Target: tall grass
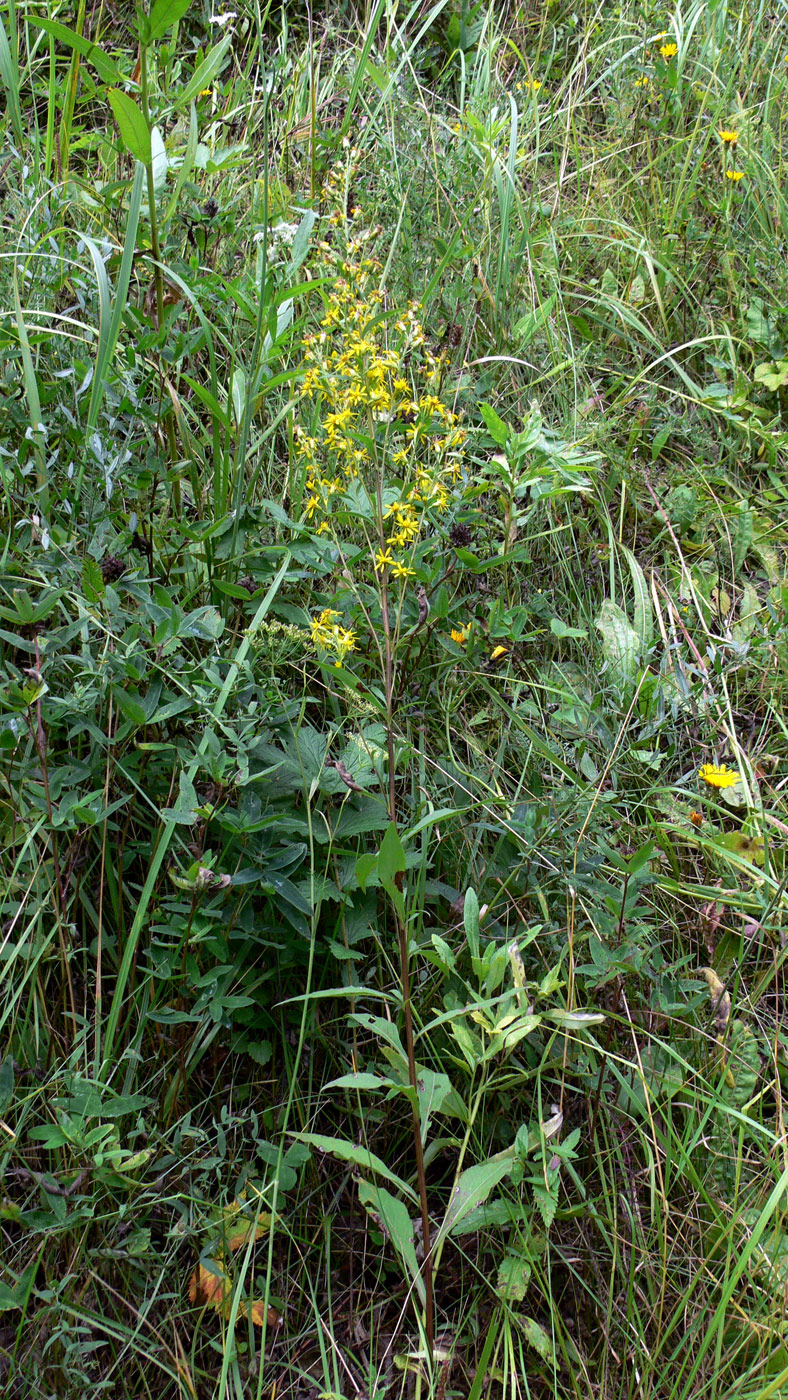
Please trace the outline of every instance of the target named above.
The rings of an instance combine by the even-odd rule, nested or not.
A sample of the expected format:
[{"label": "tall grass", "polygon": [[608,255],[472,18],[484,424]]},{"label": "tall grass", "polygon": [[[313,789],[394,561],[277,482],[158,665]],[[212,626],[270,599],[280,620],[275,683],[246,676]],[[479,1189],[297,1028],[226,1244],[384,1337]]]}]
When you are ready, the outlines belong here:
[{"label": "tall grass", "polygon": [[[233,12],[191,6],[148,47],[158,244],[142,177],[114,122],[107,87],[138,97],[134,36],[112,9],[1,7],[0,58],[7,141],[0,278],[3,349],[1,660],[0,1167],[3,1175],[0,1388],[10,1396],[514,1395],[642,1400],[765,1400],[788,1389],[783,1004],[788,656],[784,463],[788,352],[782,126],[788,71],[780,29],[765,4],[522,9],[454,3],[259,7],[241,0]],[[415,405],[368,415],[338,450],[325,401],[308,397],[309,357],[334,334],[343,238],[348,266],[369,251],[367,356],[396,355]],[[456,480],[442,499],[437,420],[416,456],[393,458],[420,413],[422,358],[436,360],[430,393],[467,433]],[[340,493],[330,484],[334,451],[359,451],[370,473]],[[393,526],[411,512],[421,533],[373,568]]]}]

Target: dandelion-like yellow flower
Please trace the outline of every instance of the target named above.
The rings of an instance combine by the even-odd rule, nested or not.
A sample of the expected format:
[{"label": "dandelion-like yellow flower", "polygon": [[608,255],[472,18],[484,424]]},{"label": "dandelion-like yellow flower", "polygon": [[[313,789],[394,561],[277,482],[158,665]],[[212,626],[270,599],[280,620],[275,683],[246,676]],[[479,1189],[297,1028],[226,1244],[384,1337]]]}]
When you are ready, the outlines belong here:
[{"label": "dandelion-like yellow flower", "polygon": [[725,764],[718,766],[711,764],[704,764],[699,771],[699,776],[708,786],[718,789],[723,789],[735,786],[740,780],[740,773],[736,770],[729,770]]},{"label": "dandelion-like yellow flower", "polygon": [[465,631],[452,628],[450,634],[451,640],[459,646],[465,646],[467,642],[467,635]]},{"label": "dandelion-like yellow flower", "polygon": [[530,90],[537,93],[543,85],[541,80],[535,79],[527,79],[522,82],[522,88],[526,90]]},{"label": "dandelion-like yellow flower", "polygon": [[744,172],[737,170],[727,170],[725,173],[727,179],[737,182],[744,177]]},{"label": "dandelion-like yellow flower", "polygon": [[735,145],[738,141],[739,132],[732,130],[724,130],[724,129],[717,132],[724,145],[729,146]]},{"label": "dandelion-like yellow flower", "polygon": [[650,79],[648,75],[644,74],[636,79],[634,86],[640,88],[644,88],[649,85]]},{"label": "dandelion-like yellow flower", "polygon": [[676,55],[678,51],[678,47],[676,43],[668,43],[661,46],[659,51],[663,59],[667,61]]}]

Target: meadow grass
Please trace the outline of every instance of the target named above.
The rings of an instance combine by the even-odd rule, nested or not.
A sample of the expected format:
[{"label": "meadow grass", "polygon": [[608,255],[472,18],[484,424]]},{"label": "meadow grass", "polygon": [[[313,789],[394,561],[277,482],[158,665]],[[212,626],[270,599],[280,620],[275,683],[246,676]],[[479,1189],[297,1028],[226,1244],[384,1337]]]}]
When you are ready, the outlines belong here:
[{"label": "meadow grass", "polygon": [[2,561],[0,572],[0,952],[0,1390],[10,1397],[269,1397],[508,1396],[581,1400],[763,1400],[788,1394],[788,1160],[783,1112],[788,640],[785,465],[788,339],[783,130],[788,54],[779,16],[763,3],[587,6],[376,0],[318,5],[158,1],[138,20],[109,6],[6,3],[0,33],[5,145],[0,258]]}]

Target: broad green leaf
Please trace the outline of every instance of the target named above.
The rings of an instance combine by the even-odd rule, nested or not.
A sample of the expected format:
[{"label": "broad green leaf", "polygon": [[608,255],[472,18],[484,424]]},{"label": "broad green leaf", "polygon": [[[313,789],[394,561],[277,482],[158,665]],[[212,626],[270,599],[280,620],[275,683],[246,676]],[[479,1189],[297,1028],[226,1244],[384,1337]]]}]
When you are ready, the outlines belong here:
[{"label": "broad green leaf", "polygon": [[551,1360],[554,1355],[553,1343],[548,1333],[536,1320],[530,1317],[523,1317],[521,1321],[526,1338],[529,1343],[539,1354],[545,1360]]},{"label": "broad green leaf", "polygon": [[22,123],[19,89],[19,66],[11,50],[4,25],[0,21],[0,76],[6,91],[6,101],[17,145],[20,149],[24,146],[25,138]]},{"label": "broad green leaf", "polygon": [[748,834],[742,830],[734,831],[722,834],[714,839],[713,845],[739,856],[756,866],[763,867],[765,861],[764,842],[761,836]]},{"label": "broad green leaf", "polygon": [[522,1302],[525,1297],[531,1274],[531,1266],[529,1261],[521,1255],[506,1255],[500,1263],[496,1283],[496,1290],[501,1297],[510,1302]]},{"label": "broad green leaf", "polygon": [[393,1080],[381,1077],[372,1073],[360,1072],[345,1074],[329,1082],[323,1086],[325,1090],[338,1087],[362,1090],[378,1090],[383,1089],[387,1090],[395,1086]]},{"label": "broad green leaf", "polygon": [[437,1237],[442,1238],[451,1231],[455,1230],[472,1211],[483,1205],[494,1188],[510,1173],[515,1160],[513,1148],[509,1148],[484,1162],[466,1169],[460,1175],[454,1187],[451,1199]]},{"label": "broad green leaf", "polygon": [[542,1013],[544,1017],[567,1029],[582,1029],[592,1026],[602,1024],[605,1020],[604,1014],[597,1012],[590,1012],[578,1011],[572,1012],[559,1009],[552,1009]]},{"label": "broad green leaf", "polygon": [[641,646],[640,637],[631,625],[622,609],[609,599],[603,602],[600,612],[595,620],[595,625],[602,635],[603,652],[609,669],[618,680],[629,681],[633,680],[637,669]]},{"label": "broad green leaf", "polygon": [[779,389],[788,385],[788,360],[777,360],[761,364],[754,370],[754,381],[763,383],[767,389],[776,393]]},{"label": "broad green leaf", "polygon": [[116,705],[121,714],[135,726],[140,726],[146,723],[147,715],[139,696],[118,686],[113,689],[113,697]]},{"label": "broad green leaf", "polygon": [[19,1310],[24,1310],[27,1304],[34,1277],[38,1264],[38,1259],[34,1259],[19,1276],[14,1286],[10,1286],[8,1282],[0,1279],[0,1311]]},{"label": "broad green leaf", "polygon": [[491,437],[496,444],[502,447],[506,444],[509,434],[509,428],[488,403],[480,403],[480,410]]},{"label": "broad green leaf", "polygon": [[435,1113],[441,1113],[467,1123],[468,1119],[468,1111],[461,1097],[452,1084],[447,1074],[435,1071],[420,1065],[417,1072],[418,1098],[420,1121],[425,1139],[431,1115]]},{"label": "broad green leaf", "polygon": [[231,397],[236,424],[242,423],[246,399],[246,377],[242,368],[238,367],[233,373],[231,381]]},{"label": "broad green leaf", "polygon": [[472,958],[479,959],[479,907],[478,898],[473,888],[466,890],[464,905],[464,926],[469,948]]},{"label": "broad green leaf", "polygon": [[94,68],[103,83],[119,83],[123,81],[123,76],[116,64],[99,46],[56,21],[46,18],[30,15],[29,22],[43,29],[53,37],[74,50]]},{"label": "broad green leaf", "polygon": [[130,96],[118,89],[110,89],[108,96],[123,142],[131,154],[145,166],[150,165],[152,158],[151,134],[141,110]]},{"label": "broad green leaf", "polygon": [[299,1132],[291,1135],[295,1140],[306,1143],[320,1151],[328,1153],[344,1161],[353,1163],[362,1169],[380,1176],[387,1180],[412,1201],[416,1203],[418,1199],[412,1188],[394,1174],[379,1157],[362,1147],[344,1140],[316,1134]]},{"label": "broad green leaf", "polygon": [[147,18],[148,26],[148,43],[155,42],[186,14],[190,6],[192,0],[156,0]]},{"label": "broad green leaf", "polygon": [[158,127],[154,126],[151,131],[151,141],[152,161],[155,195],[160,195],[165,186],[169,162],[162,135]]},{"label": "broad green leaf", "polygon": [[208,53],[184,87],[175,94],[171,110],[175,111],[193,102],[213,81],[224,65],[228,51],[233,39],[233,34],[229,31]]},{"label": "broad green leaf", "polygon": [[653,619],[652,602],[643,570],[631,550],[622,545],[622,550],[628,562],[634,590],[634,629],[640,640],[642,652],[647,652],[653,642]]},{"label": "broad green leaf", "polygon": [[753,511],[743,503],[740,507],[738,519],[733,536],[733,559],[734,567],[737,572],[741,569],[753,541],[755,520]]},{"label": "broad green leaf", "polygon": [[415,1252],[413,1223],[405,1203],[392,1196],[386,1189],[361,1180],[358,1189],[359,1199],[368,1213],[379,1220],[395,1249],[423,1304],[426,1299],[426,1290]]},{"label": "broad green leaf", "polygon": [[366,852],[361,855],[356,862],[355,867],[355,875],[359,886],[363,893],[366,893],[367,883],[370,878],[376,871],[378,859],[377,854],[373,852]]},{"label": "broad green leaf", "polygon": [[561,639],[565,638],[588,639],[588,633],[586,629],[569,626],[556,616],[550,619],[550,629],[554,636]]},{"label": "broad green leaf", "polygon": [[348,1018],[349,1024],[358,1026],[387,1043],[396,1051],[398,1059],[406,1065],[407,1059],[398,1029],[393,1022],[381,1017],[377,1017],[370,1013],[352,1013]]},{"label": "broad green leaf", "polygon": [[14,1060],[9,1056],[0,1063],[0,1113],[6,1112],[13,1098],[15,1082],[14,1067]]},{"label": "broad green leaf", "polygon": [[388,827],[380,847],[377,860],[378,872],[381,882],[392,883],[396,874],[403,873],[406,869],[405,853],[395,825],[392,821]]}]

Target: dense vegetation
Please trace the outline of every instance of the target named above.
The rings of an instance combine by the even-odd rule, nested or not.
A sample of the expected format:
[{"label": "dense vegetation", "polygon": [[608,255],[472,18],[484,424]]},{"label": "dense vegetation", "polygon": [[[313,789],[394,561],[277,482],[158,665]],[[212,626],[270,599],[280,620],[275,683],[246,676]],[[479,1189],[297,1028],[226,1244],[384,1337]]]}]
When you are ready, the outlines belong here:
[{"label": "dense vegetation", "polygon": [[536,1397],[612,1400],[764,1400],[788,1395],[788,1161],[784,995],[788,754],[788,486],[787,42],[780,10],[754,0],[606,5],[349,0],[317,4],[155,0],[150,8],[4,0],[0,36],[4,145],[0,263],[2,558],[0,570],[0,1176],[0,1391],[11,1398]]}]

